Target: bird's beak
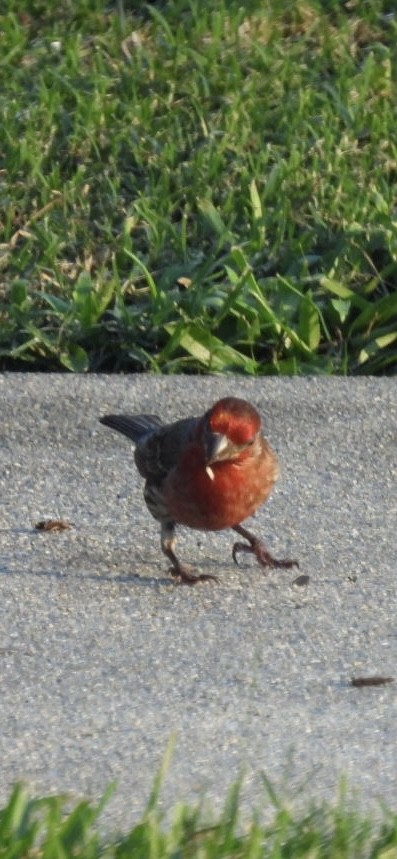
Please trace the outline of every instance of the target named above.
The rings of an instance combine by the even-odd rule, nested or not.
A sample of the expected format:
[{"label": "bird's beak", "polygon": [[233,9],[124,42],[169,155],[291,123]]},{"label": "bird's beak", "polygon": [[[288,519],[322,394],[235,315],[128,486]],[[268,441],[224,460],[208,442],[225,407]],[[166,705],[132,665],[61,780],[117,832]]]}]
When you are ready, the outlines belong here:
[{"label": "bird's beak", "polygon": [[224,434],[208,431],[205,435],[204,443],[206,464],[209,465],[214,462],[227,458],[228,458],[228,452],[230,445],[228,438]]}]

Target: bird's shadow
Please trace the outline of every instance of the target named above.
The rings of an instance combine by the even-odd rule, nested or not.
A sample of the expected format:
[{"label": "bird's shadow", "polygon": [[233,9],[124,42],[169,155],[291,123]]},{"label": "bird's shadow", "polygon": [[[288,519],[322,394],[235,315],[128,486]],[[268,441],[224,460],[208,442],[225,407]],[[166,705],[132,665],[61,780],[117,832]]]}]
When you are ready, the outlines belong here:
[{"label": "bird's shadow", "polygon": [[[4,561],[0,568],[0,574],[7,575],[30,576],[46,579],[53,579],[59,582],[63,582],[67,580],[90,581],[97,583],[116,584],[159,589],[164,587],[172,589],[184,584],[170,573],[164,575],[163,569],[158,564],[159,576],[137,572],[113,573],[99,572],[100,568],[105,566],[106,562],[102,557],[96,559],[92,556],[89,560],[85,555],[82,567],[89,561],[89,566],[98,568],[98,572],[82,572],[76,571],[76,555],[73,559],[73,570],[59,570],[55,568],[49,569],[17,568],[15,564],[15,555],[13,555],[13,564],[9,566]],[[219,580],[220,566],[213,558],[202,558],[199,565],[200,569],[192,568],[192,572],[198,574],[202,571],[211,575]],[[52,540],[51,533],[40,532],[33,527],[15,527],[10,529],[15,535],[32,534],[41,538]],[[131,562],[129,555],[127,560],[123,557],[119,562],[118,566],[128,566]],[[56,534],[65,539],[70,531],[66,530]],[[229,564],[233,569],[244,568],[244,564]],[[195,590],[200,582],[196,582],[194,586],[188,585],[189,590]],[[150,562],[146,561],[141,563],[146,567],[151,566]],[[211,584],[219,584],[219,581],[215,582]]]},{"label": "bird's shadow", "polygon": [[33,577],[49,579],[53,579],[59,582],[74,580],[82,582],[87,581],[91,581],[96,583],[123,584],[135,585],[143,587],[149,587],[168,586],[175,587],[178,583],[171,577],[158,577],[136,573],[111,575],[105,574],[65,572],[54,569],[33,569],[28,572],[24,569],[11,569],[3,564],[0,568],[0,574],[12,576],[25,576],[30,574]]},{"label": "bird's shadow", "polygon": [[28,570],[15,568],[13,569],[6,565],[0,567],[0,575],[17,576],[25,576],[29,575],[35,578],[53,579],[60,583],[73,580],[81,582],[89,581],[99,584],[110,584],[129,585],[133,587],[143,587],[159,589],[165,587],[169,589],[179,587],[184,584],[170,574],[167,576],[162,575],[158,576],[147,575],[138,573],[117,573],[113,574],[85,572],[66,571],[62,571],[54,569],[32,569]]}]

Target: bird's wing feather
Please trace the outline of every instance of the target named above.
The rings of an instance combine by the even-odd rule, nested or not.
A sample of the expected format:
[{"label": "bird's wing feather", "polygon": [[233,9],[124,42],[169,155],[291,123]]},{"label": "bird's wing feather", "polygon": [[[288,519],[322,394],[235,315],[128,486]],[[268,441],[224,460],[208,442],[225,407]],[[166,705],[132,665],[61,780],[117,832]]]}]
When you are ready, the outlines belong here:
[{"label": "bird's wing feather", "polygon": [[100,418],[101,423],[127,436],[136,444],[135,455],[136,464],[140,473],[148,482],[159,486],[180,457],[180,452],[189,442],[197,425],[198,419],[194,418],[181,419],[172,424],[164,425],[160,418],[154,415],[141,414],[137,415],[118,415],[110,414]]},{"label": "bird's wing feather", "polygon": [[155,428],[140,440],[135,449],[135,462],[140,473],[150,483],[160,486],[167,475],[180,459],[181,451],[185,449],[191,440],[198,421],[198,418],[186,418],[169,425]]},{"label": "bird's wing feather", "polygon": [[141,414],[136,415],[110,414],[104,416],[99,419],[101,423],[125,435],[136,443],[144,436],[151,432],[154,429],[163,425],[162,421],[157,415]]}]

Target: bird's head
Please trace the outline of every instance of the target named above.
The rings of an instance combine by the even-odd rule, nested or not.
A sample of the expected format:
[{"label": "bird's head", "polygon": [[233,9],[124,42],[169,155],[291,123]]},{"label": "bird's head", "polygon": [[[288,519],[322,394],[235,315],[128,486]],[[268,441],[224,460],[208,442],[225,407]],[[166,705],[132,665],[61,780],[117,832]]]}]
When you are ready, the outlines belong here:
[{"label": "bird's head", "polygon": [[255,408],[245,400],[233,397],[227,397],[218,401],[209,409],[204,418],[203,434],[202,439],[204,447],[207,472],[211,478],[211,465],[218,462],[232,460],[236,461],[245,459],[250,452],[259,436],[261,427],[261,417]]}]

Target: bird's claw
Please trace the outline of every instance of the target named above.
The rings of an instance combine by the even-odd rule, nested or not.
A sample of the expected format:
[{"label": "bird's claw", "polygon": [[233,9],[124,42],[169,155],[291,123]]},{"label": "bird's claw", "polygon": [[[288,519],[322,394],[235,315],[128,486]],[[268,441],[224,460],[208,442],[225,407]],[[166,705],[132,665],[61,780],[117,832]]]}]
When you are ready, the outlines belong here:
[{"label": "bird's claw", "polygon": [[218,582],[218,578],[216,576],[209,574],[202,574],[194,575],[190,572],[190,568],[179,564],[175,566],[170,569],[171,575],[181,584],[186,584],[192,586],[200,582],[207,581],[211,581]]},{"label": "bird's claw", "polygon": [[295,566],[299,568],[299,563],[297,560],[287,559],[277,559],[272,556],[267,549],[264,543],[260,540],[255,539],[252,543],[244,543],[236,542],[233,547],[232,556],[235,563],[238,564],[237,555],[240,552],[253,553],[258,561],[263,567],[288,569]]}]

